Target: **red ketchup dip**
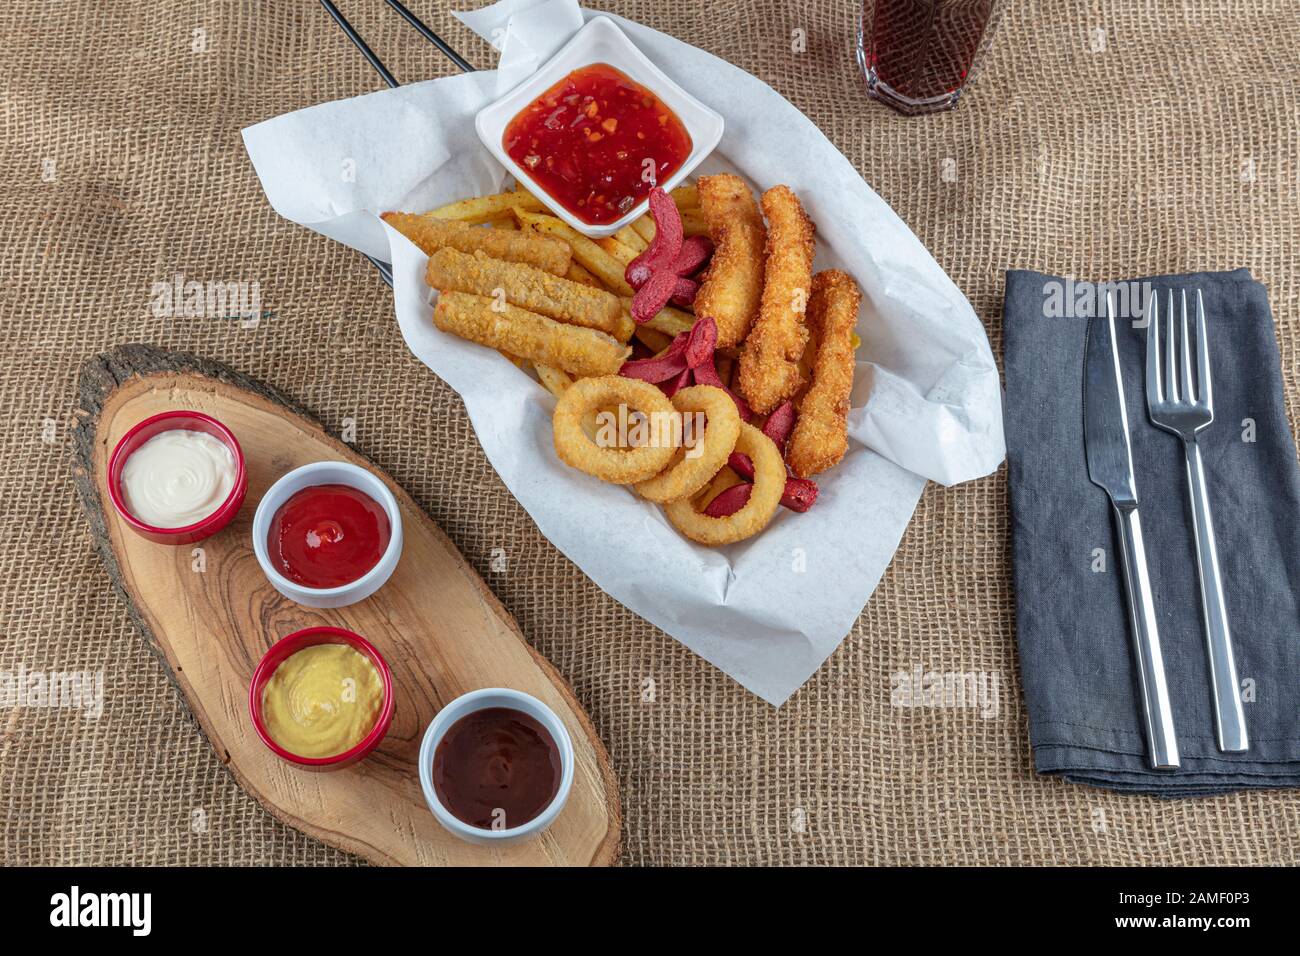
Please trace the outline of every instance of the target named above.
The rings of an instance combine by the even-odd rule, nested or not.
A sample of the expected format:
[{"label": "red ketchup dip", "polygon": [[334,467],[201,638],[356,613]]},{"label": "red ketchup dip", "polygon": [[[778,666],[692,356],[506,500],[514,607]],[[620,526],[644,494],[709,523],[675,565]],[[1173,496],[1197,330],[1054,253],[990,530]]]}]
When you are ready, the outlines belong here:
[{"label": "red ketchup dip", "polygon": [[504,829],[522,826],[542,813],[557,795],[562,772],[560,751],[549,732],[535,718],[512,708],[497,707],[477,710],[463,716],[448,728],[438,745],[433,758],[432,781],[439,800],[452,815],[464,823],[483,829]]},{"label": "red ketchup dip", "polygon": [[289,580],[306,587],[329,588],[341,586],[359,579],[376,566],[388,547],[391,531],[389,519],[382,506],[360,490],[343,484],[323,484],[305,488],[292,495],[275,513],[270,524],[267,543],[270,562],[277,571]]},{"label": "red ketchup dip", "polygon": [[598,63],[575,70],[523,109],[509,123],[502,138],[505,151],[543,189],[580,220],[591,225],[607,224],[621,218],[646,197],[652,187],[670,177],[690,155],[693,140],[678,116],[651,92],[608,64]]}]

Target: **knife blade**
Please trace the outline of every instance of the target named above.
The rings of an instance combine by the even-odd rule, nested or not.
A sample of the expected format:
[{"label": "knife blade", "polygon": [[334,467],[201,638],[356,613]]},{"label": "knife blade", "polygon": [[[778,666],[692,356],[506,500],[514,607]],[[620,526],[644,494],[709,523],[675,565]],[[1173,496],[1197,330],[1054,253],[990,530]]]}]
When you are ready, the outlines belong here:
[{"label": "knife blade", "polygon": [[1107,295],[1105,316],[1090,317],[1085,344],[1084,395],[1084,442],[1090,480],[1108,493],[1119,540],[1142,717],[1151,769],[1166,771],[1178,769],[1180,761],[1142,535],[1114,317],[1113,297]]},{"label": "knife blade", "polygon": [[1105,316],[1094,316],[1089,319],[1085,345],[1084,424],[1085,447],[1090,480],[1105,490],[1115,503],[1137,505],[1137,489],[1133,471],[1129,427],[1125,404],[1115,325],[1109,296]]}]

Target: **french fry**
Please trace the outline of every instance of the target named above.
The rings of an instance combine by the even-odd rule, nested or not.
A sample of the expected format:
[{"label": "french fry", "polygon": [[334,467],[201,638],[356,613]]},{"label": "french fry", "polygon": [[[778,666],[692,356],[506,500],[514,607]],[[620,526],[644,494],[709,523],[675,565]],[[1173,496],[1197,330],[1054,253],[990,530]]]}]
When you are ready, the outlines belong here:
[{"label": "french fry", "polygon": [[576,262],[571,262],[568,272],[565,277],[571,281],[577,282],[591,287],[604,290],[604,288],[600,281],[588,271]]},{"label": "french fry", "polygon": [[567,272],[572,254],[566,242],[546,236],[472,227],[462,222],[398,212],[384,212],[381,218],[404,235],[429,256],[439,248],[450,247],[469,254],[479,249],[494,258],[526,263],[561,277]]},{"label": "french fry", "polygon": [[470,224],[480,224],[510,216],[514,208],[522,208],[532,211],[537,211],[543,209],[542,202],[527,192],[510,191],[501,193],[463,199],[430,211],[424,214],[432,218],[458,221]]},{"label": "french fry", "polygon": [[534,368],[541,383],[553,394],[558,398],[573,382],[573,378],[563,371],[555,367],[543,364],[535,364]]},{"label": "french fry", "polygon": [[613,237],[606,237],[596,240],[596,244],[615,258],[625,267],[638,255],[637,250]]},{"label": "french fry", "polygon": [[726,356],[719,356],[716,361],[716,368],[720,379],[726,387],[731,387],[732,375],[734,368],[734,360]]},{"label": "french fry", "polygon": [[[668,335],[671,337],[691,329],[695,321],[695,317],[689,313],[669,306],[664,308],[642,327],[648,327]],[[623,297],[623,304],[630,316],[631,298]]]},{"label": "french fry", "polygon": [[709,235],[708,226],[701,209],[683,210],[681,216],[684,235],[688,237],[696,235]]},{"label": "french fry", "polygon": [[[685,218],[689,214],[692,219],[692,226],[699,227],[695,220],[701,217],[698,189],[694,184],[679,186],[670,193],[683,217],[683,225],[686,226]],[[631,228],[643,241],[646,245],[653,241],[656,231],[655,223],[648,213],[635,220],[630,226],[616,233],[617,238],[630,245],[623,233],[627,228]],[[700,230],[699,234],[707,234],[707,229]],[[693,234],[687,231],[687,235]]]},{"label": "french fry", "polygon": [[656,233],[656,227],[651,217],[647,214],[640,217],[632,223],[632,227],[648,246],[653,240]]},{"label": "french fry", "polygon": [[618,241],[632,248],[638,253],[643,252],[648,246],[648,242],[641,237],[631,225],[622,228],[613,235]]},{"label": "french fry", "polygon": [[696,185],[687,183],[674,188],[670,193],[680,211],[700,207],[699,193]]},{"label": "french fry", "polygon": [[642,342],[655,354],[660,353],[671,344],[672,337],[645,325],[636,326],[634,335]]},{"label": "french fry", "polygon": [[696,317],[689,312],[669,306],[661,310],[647,323],[651,327],[672,335],[679,334],[683,331],[689,331],[694,325]]},{"label": "french fry", "polygon": [[692,503],[697,511],[702,511],[715,498],[725,490],[744,481],[737,473],[729,467],[723,467],[705,488],[692,499]]},{"label": "french fry", "polygon": [[624,265],[589,238],[580,234],[557,217],[515,209],[515,215],[522,225],[530,226],[534,232],[547,236],[562,239],[572,248],[573,257],[600,280],[610,290],[622,296],[631,296],[633,291],[624,278]]}]

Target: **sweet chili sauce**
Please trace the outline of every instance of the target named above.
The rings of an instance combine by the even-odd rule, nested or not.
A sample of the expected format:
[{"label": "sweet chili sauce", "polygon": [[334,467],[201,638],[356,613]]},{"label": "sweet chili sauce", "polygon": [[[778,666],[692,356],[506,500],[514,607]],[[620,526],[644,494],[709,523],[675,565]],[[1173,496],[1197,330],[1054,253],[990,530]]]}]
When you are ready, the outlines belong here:
[{"label": "sweet chili sauce", "polygon": [[692,151],[692,140],[682,121],[656,95],[608,64],[598,63],[575,70],[519,112],[507,126],[502,140],[506,152],[540,187],[586,224],[598,225],[617,221],[647,196],[651,188],[677,171]]},{"label": "sweet chili sauce", "polygon": [[359,579],[377,565],[387,548],[391,537],[390,521],[383,507],[359,489],[339,484],[323,484],[305,488],[292,495],[275,513],[270,524],[267,545],[271,564],[286,578],[305,587],[320,588],[337,587]]}]

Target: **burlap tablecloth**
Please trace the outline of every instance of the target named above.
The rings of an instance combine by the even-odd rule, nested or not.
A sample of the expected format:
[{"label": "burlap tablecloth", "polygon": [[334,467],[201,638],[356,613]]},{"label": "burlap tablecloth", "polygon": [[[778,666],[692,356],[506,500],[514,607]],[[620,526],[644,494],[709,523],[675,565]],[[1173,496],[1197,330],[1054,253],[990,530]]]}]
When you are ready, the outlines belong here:
[{"label": "burlap tablecloth", "polygon": [[[1173,803],[1112,795],[1033,777],[1016,671],[1005,474],[949,490],[931,485],[881,585],[845,644],[782,710],[774,710],[602,594],[539,534],[484,460],[458,398],[408,353],[395,326],[389,291],[359,255],[278,218],[266,203],[240,143],[239,128],[280,112],[380,88],[378,79],[315,2],[57,3],[17,0],[0,5],[4,284],[0,307],[0,399],[6,454],[0,465],[0,670],[104,670],[107,707],[98,721],[69,710],[0,710],[0,863],[356,863],[279,823],[244,794],[215,757],[111,591],[68,479],[75,372],[84,356],[128,340],[192,350],[264,379],[314,409],[330,429],[355,418],[358,444],[412,492],[488,581],[537,648],[571,681],[608,746],[623,789],[626,863],[1294,863],[1300,855],[1300,797],[1271,792]],[[865,99],[853,55],[857,3],[640,0],[605,7],[685,39],[754,72],[809,114],[914,229],[973,302],[999,354],[1002,269],[1013,265],[1093,279],[1246,265],[1270,287],[1293,421],[1300,397],[1300,197],[1299,6],[1292,0],[1170,0],[1163,2],[1044,0],[1014,4],[969,96],[952,114],[906,121]],[[156,319],[149,309],[152,284],[175,276],[258,283],[269,317],[255,330],[221,319]],[[448,74],[452,67],[378,0],[344,0],[342,8],[403,82]],[[998,708],[892,706],[891,674],[916,669],[996,678]],[[446,3],[412,5],[477,65],[491,64],[490,50],[448,16]]]}]

